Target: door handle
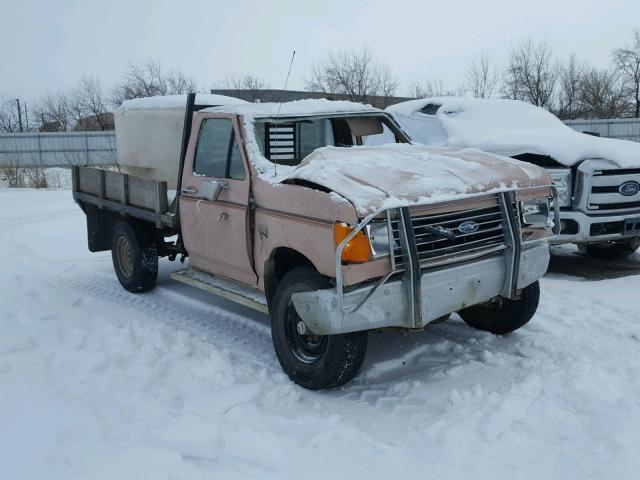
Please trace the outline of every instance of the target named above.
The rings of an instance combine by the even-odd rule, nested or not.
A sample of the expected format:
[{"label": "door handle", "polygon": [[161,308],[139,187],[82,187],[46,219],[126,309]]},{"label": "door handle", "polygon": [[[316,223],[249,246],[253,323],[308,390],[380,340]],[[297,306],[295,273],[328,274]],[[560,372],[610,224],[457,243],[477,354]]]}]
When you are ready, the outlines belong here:
[{"label": "door handle", "polygon": [[181,189],[181,191],[182,194],[194,194],[198,192],[198,190],[196,187],[192,186],[188,186]]},{"label": "door handle", "polygon": [[216,221],[219,222],[225,220],[227,217],[228,219],[228,214],[224,212],[220,214]]}]

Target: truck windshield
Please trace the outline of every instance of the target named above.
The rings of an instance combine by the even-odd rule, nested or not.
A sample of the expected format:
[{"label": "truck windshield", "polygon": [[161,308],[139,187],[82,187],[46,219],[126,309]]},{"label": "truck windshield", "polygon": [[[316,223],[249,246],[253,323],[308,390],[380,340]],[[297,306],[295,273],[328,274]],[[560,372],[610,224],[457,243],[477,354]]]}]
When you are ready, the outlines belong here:
[{"label": "truck windshield", "polygon": [[257,142],[264,157],[280,164],[295,166],[303,159],[317,149],[326,146],[349,147],[361,145],[379,145],[391,143],[409,143],[408,139],[387,117],[379,115],[353,115],[347,116],[288,118],[275,119],[269,118],[255,120],[255,133]]}]

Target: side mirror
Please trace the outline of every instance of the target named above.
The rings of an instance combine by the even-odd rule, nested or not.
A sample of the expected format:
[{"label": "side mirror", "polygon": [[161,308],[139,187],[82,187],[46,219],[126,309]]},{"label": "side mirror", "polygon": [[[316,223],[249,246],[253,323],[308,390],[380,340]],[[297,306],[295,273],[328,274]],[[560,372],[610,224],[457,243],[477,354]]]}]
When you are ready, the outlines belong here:
[{"label": "side mirror", "polygon": [[227,182],[220,180],[210,180],[204,183],[203,183],[200,189],[200,197],[205,200],[210,201],[216,201],[222,192],[224,190],[228,190],[229,186]]}]

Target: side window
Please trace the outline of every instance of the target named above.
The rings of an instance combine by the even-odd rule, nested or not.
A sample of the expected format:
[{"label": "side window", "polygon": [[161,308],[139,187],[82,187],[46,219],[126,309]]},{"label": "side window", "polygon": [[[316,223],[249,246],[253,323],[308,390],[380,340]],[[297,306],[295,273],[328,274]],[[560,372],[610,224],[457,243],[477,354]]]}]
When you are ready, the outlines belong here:
[{"label": "side window", "polygon": [[219,178],[228,178],[241,180],[245,178],[244,167],[236,140],[232,121],[228,119],[207,119],[203,123],[199,134],[194,162],[193,171],[195,175]]},{"label": "side window", "polygon": [[333,145],[333,135],[330,119],[307,119],[291,123],[275,123],[269,122],[256,125],[255,132],[256,139],[264,156],[268,159],[279,164],[294,166],[299,164],[304,158],[318,148],[329,145]]},{"label": "side window", "polygon": [[387,144],[392,143],[397,143],[397,140],[394,134],[387,126],[383,124],[383,132],[378,134],[363,136],[362,139],[363,144],[369,146],[375,146]]}]

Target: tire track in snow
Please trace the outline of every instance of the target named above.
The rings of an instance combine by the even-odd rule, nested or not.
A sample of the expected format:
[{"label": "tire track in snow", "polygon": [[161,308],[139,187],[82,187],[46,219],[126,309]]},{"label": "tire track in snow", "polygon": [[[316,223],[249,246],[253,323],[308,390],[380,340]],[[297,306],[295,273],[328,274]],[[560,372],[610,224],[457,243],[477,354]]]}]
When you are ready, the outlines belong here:
[{"label": "tire track in snow", "polygon": [[273,351],[269,328],[243,316],[214,305],[208,305],[201,301],[181,295],[160,286],[150,293],[136,294],[125,291],[114,278],[96,274],[79,274],[72,278],[66,277],[58,278],[56,282],[85,294],[98,301],[114,303],[162,321],[165,326],[181,330],[187,330],[194,336],[205,337],[207,341],[220,348],[231,348],[235,355],[256,366],[268,368],[272,372],[281,372]]}]

